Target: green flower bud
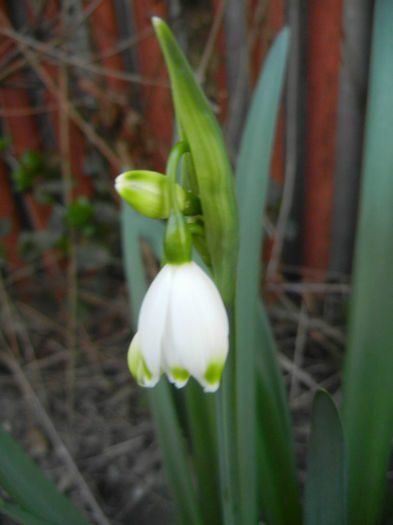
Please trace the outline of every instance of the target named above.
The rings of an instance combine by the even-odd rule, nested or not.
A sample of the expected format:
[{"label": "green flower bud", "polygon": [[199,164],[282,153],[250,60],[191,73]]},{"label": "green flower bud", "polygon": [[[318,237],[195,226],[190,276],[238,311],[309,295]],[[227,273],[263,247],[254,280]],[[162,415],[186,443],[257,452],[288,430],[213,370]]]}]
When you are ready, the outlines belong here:
[{"label": "green flower bud", "polygon": [[[145,170],[123,172],[115,179],[115,188],[122,198],[140,213],[148,217],[156,219],[165,219],[169,217],[170,213],[170,208],[168,194],[168,180],[167,176],[157,172]],[[201,213],[200,201],[196,196],[189,192],[184,191],[182,187],[176,184],[176,197],[178,205],[184,215],[195,215]]]}]

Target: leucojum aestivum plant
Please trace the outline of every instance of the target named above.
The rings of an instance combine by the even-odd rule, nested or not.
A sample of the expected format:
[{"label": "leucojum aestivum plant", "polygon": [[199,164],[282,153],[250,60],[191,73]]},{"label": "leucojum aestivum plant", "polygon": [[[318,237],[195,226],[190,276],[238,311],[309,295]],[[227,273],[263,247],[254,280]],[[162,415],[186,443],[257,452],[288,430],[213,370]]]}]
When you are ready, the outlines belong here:
[{"label": "leucojum aestivum plant", "polygon": [[[221,131],[206,99],[167,25],[161,19],[153,18],[153,25],[167,64],[170,77],[179,137],[168,157],[166,175],[150,171],[127,171],[116,178],[116,189],[125,201],[149,219],[166,219],[165,226],[147,228],[127,205],[124,211],[124,242],[126,250],[126,267],[134,309],[139,311],[137,331],[130,345],[127,359],[131,372],[140,386],[153,387],[150,398],[163,448],[165,462],[180,518],[185,523],[256,523],[259,513],[259,499],[257,493],[257,463],[269,461],[267,457],[258,453],[256,418],[256,390],[265,380],[262,373],[258,386],[255,374],[255,353],[246,337],[238,352],[235,325],[245,318],[244,330],[248,329],[248,311],[265,316],[257,307],[257,262],[261,235],[258,225],[255,233],[259,238],[247,257],[255,260],[243,275],[256,281],[248,283],[238,278],[238,271],[246,261],[239,254],[239,223],[237,197],[233,174]],[[286,490],[287,511],[268,506],[264,512],[269,516],[291,513],[293,524],[300,520],[300,507],[290,439],[289,418],[274,352],[270,352],[266,359],[274,385],[264,385],[267,408],[277,415],[271,423],[276,435],[262,432],[258,439],[286,468],[277,481],[272,477],[271,487],[266,493],[269,502],[275,491]],[[135,298],[138,281],[144,279],[137,242],[141,236],[156,245],[161,233],[163,240],[162,266],[143,299],[139,292],[139,305]],[[277,90],[268,109],[270,129],[267,135],[267,153],[272,138],[286,56],[288,33],[283,31],[272,51],[271,66]],[[164,374],[177,388],[185,387],[181,400],[185,407],[187,419],[182,430],[174,399],[174,393],[160,376]],[[262,218],[262,206],[258,205],[258,216],[250,218],[250,231]],[[249,199],[247,182],[238,193],[240,198]],[[267,477],[276,467],[270,464],[264,471]],[[191,259],[198,253],[198,263]]]},{"label": "leucojum aestivum plant", "polygon": [[[153,24],[169,73],[179,138],[169,155],[165,174],[144,170],[123,172],[116,180],[116,189],[126,202],[122,214],[125,266],[133,312],[138,317],[137,330],[128,350],[128,365],[138,384],[146,388],[162,450],[165,467],[180,523],[190,524],[254,525],[258,523],[295,525],[382,524],[386,475],[393,432],[392,359],[393,323],[393,179],[393,69],[390,64],[393,51],[393,4],[387,0],[376,0],[375,10],[368,107],[362,176],[364,187],[361,200],[349,325],[349,339],[344,371],[343,424],[332,398],[323,390],[318,390],[314,399],[304,495],[302,503],[296,472],[288,403],[277,357],[277,349],[259,291],[263,212],[269,176],[272,147],[287,57],[289,37],[287,28],[280,32],[270,50],[257,85],[243,135],[234,179],[221,131],[207,101],[168,26],[161,20],[153,17]],[[147,291],[140,241],[145,241],[163,263]]]},{"label": "leucojum aestivum plant", "polygon": [[[393,434],[393,169],[393,1],[376,0],[375,4],[362,170],[362,184],[349,311],[348,337],[343,376],[342,424],[337,408],[328,393],[319,389],[314,398],[304,494],[301,500],[295,465],[289,409],[273,335],[259,292],[263,213],[269,175],[272,146],[288,51],[289,30],[282,30],[271,46],[253,96],[236,165],[235,184],[220,128],[185,58],[166,24],[158,18],[152,20],[169,72],[179,138],[169,155],[165,174],[148,171],[133,171],[120,174],[115,185],[127,204],[121,207],[125,268],[133,313],[138,320],[137,330],[129,349],[128,360],[131,373],[147,393],[179,522],[188,525],[301,525],[375,525],[392,523],[392,491],[385,488]],[[23,525],[43,524],[91,524],[92,520],[83,514],[53,485],[0,424],[0,513]],[[148,291],[140,241],[146,242],[162,264]],[[97,507],[93,517],[100,523],[108,522]]]}]

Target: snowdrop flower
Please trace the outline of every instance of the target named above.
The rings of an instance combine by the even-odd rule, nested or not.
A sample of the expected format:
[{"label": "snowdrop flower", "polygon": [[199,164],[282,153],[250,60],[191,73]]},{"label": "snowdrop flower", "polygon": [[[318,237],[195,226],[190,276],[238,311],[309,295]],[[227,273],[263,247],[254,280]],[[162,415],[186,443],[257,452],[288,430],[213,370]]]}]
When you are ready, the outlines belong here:
[{"label": "snowdrop flower", "polygon": [[166,373],[169,379],[179,388],[185,386],[191,374],[203,387],[205,392],[214,392],[218,389],[228,350],[228,319],[222,299],[214,283],[195,262],[186,262],[182,264],[166,264],[157,275],[150,287],[143,301],[138,321],[138,331],[131,343],[128,354],[129,368],[139,384],[148,387],[153,387],[158,381],[162,372]]}]

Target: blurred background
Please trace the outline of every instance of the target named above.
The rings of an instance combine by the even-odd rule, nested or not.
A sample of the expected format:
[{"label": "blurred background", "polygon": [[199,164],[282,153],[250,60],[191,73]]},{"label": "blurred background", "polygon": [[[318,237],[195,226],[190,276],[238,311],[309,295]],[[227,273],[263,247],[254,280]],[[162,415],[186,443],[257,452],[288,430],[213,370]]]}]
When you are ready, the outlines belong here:
[{"label": "blurred background", "polygon": [[[2,423],[65,493],[101,523],[172,523],[172,511],[153,428],[144,394],[135,387],[126,366],[125,354],[134,328],[123,275],[118,202],[112,181],[122,170],[146,168],[163,172],[175,132],[168,76],[149,18],[156,14],[168,21],[202,85],[221,124],[234,167],[255,83],[272,41],[284,25],[290,26],[291,40],[287,74],[272,161],[270,191],[266,205],[263,285],[280,348],[280,359],[287,382],[297,430],[296,435],[300,466],[305,440],[305,415],[317,384],[338,390],[357,214],[367,91],[373,0],[88,0],[1,0],[0,5],[0,289],[1,318],[0,339],[0,411]],[[141,242],[148,274],[154,275],[156,264]]]}]

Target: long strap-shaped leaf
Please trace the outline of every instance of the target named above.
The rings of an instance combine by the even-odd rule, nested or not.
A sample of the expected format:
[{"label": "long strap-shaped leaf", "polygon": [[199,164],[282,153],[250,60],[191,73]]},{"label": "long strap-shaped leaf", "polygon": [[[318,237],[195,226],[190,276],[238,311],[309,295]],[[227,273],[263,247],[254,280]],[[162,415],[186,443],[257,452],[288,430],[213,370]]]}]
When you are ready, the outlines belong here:
[{"label": "long strap-shaped leaf", "polygon": [[[260,341],[268,345],[263,350],[267,357],[265,366],[272,369],[272,373],[260,376],[261,413],[262,423],[258,428],[259,434],[260,458],[264,458],[263,470],[260,474],[263,506],[269,524],[284,523],[296,524],[300,522],[300,508],[288,421],[288,408],[283,400],[281,381],[274,348],[268,334],[258,338],[259,307],[258,290],[260,271],[263,214],[269,174],[274,133],[288,50],[288,30],[284,29],[277,38],[269,54],[255,92],[242,141],[237,168],[237,185],[240,219],[240,248],[238,272],[236,308],[236,369],[238,416],[238,447],[241,514],[242,523],[257,523],[257,445],[256,432],[257,428],[256,395],[256,347]],[[282,466],[277,477],[277,464]],[[267,414],[273,414],[274,418],[268,418]]]},{"label": "long strap-shaped leaf", "polygon": [[334,403],[329,394],[322,389],[316,393],[314,400],[312,423],[309,448],[306,486],[305,491],[305,525],[344,525],[346,521],[345,496],[345,452],[343,432],[338,412]]},{"label": "long strap-shaped leaf", "polygon": [[[12,437],[0,424],[0,484],[5,490],[20,506],[20,514],[33,514],[31,523],[46,522],[54,525],[68,523],[86,525],[93,523],[61,493],[57,489],[53,483],[49,480]],[[8,513],[13,511],[18,513],[18,508],[6,505],[3,510]]]},{"label": "long strap-shaped leaf", "polygon": [[[157,433],[160,441],[168,479],[172,490],[178,513],[182,522],[198,525],[202,523],[199,506],[194,488],[184,439],[168,383],[162,379],[158,385],[149,393],[150,404],[156,424]],[[143,223],[139,215],[129,205],[124,205],[122,213],[122,226],[125,269],[131,302],[136,319],[146,290],[146,279],[139,246],[140,239],[144,238],[156,245],[156,254],[160,255],[161,248],[158,239],[163,237],[163,225],[154,220],[143,218]]]},{"label": "long strap-shaped leaf", "polygon": [[257,358],[257,443],[258,465],[261,480],[260,497],[265,515],[269,518],[268,523],[277,524],[286,524],[290,519],[295,523],[299,523],[301,513],[299,495],[296,479],[291,428],[286,394],[277,360],[278,350],[266,312],[262,304],[258,304],[257,348],[259,352]]},{"label": "long strap-shaped leaf", "polygon": [[0,513],[3,514],[13,520],[17,523],[21,525],[49,525],[48,522],[36,517],[32,514],[24,510],[17,506],[4,501],[0,497]]},{"label": "long strap-shaped leaf", "polygon": [[226,304],[230,304],[233,300],[237,258],[238,240],[237,205],[235,196],[233,176],[229,159],[222,134],[216,118],[190,67],[168,26],[160,18],[153,18],[153,25],[165,59],[169,73],[176,115],[182,140],[188,143],[192,157],[204,219],[206,240],[212,264],[214,279]]},{"label": "long strap-shaped leaf", "polygon": [[393,2],[389,0],[377,0],[375,8],[368,103],[362,177],[362,192],[354,264],[353,290],[350,315],[348,349],[345,369],[343,419],[348,448],[348,501],[349,523],[358,525],[378,523],[385,489],[385,476],[388,465],[393,433],[393,397],[392,393],[393,363],[393,66]]}]

